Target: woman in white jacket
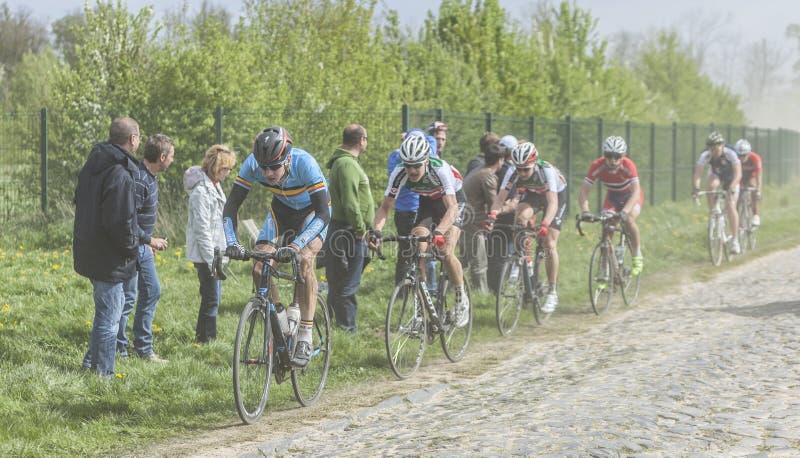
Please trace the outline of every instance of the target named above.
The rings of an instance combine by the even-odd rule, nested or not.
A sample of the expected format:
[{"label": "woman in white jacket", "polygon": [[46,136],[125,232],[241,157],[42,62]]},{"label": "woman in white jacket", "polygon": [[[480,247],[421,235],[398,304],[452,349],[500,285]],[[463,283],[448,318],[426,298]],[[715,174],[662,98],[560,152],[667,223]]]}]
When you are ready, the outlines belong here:
[{"label": "woman in white jacket", "polygon": [[197,273],[200,286],[199,290],[201,299],[196,330],[196,341],[202,343],[208,342],[216,337],[216,322],[221,290],[221,281],[212,277],[211,270],[215,248],[219,248],[224,252],[226,244],[222,224],[222,214],[226,199],[220,183],[229,175],[236,161],[236,155],[226,145],[213,145],[206,152],[201,166],[190,167],[184,174],[184,188],[189,194],[189,207],[186,231],[186,251],[188,260],[194,263]]}]

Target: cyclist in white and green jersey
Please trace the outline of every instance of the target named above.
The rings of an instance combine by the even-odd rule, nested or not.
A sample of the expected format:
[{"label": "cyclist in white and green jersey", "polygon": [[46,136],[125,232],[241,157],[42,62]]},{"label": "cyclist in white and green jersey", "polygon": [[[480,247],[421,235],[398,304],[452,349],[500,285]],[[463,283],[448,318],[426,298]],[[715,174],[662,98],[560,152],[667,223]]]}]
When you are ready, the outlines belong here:
[{"label": "cyclist in white and green jersey", "polygon": [[542,209],[543,215],[537,234],[542,240],[547,255],[545,264],[548,276],[549,291],[541,310],[545,313],[552,313],[558,304],[557,287],[556,289],[559,264],[557,245],[566,205],[567,195],[567,183],[560,171],[549,162],[539,159],[538,153],[533,143],[523,142],[515,146],[511,155],[515,168],[509,169],[502,183],[485,225],[490,230],[497,218],[497,212],[502,206],[509,194],[515,190],[521,197],[516,209],[515,216],[515,224],[532,226],[535,222],[535,214],[538,209]]},{"label": "cyclist in white and green jersey", "polygon": [[[376,212],[370,244],[371,248],[378,248],[380,244],[380,232],[384,226],[389,213],[401,188],[405,187],[420,196],[418,211],[411,234],[417,236],[423,237],[433,234],[432,242],[437,250],[444,255],[444,265],[455,286],[456,292],[456,326],[465,326],[469,321],[469,298],[464,292],[462,265],[454,252],[461,232],[460,228],[463,210],[466,203],[460,180],[455,176],[449,164],[444,160],[430,157],[430,144],[423,136],[409,135],[403,142],[400,148],[400,158],[402,162],[391,174],[383,202]],[[420,262],[420,269],[423,274],[420,278],[425,278],[425,262]],[[425,250],[428,244],[420,243],[420,249]]]}]

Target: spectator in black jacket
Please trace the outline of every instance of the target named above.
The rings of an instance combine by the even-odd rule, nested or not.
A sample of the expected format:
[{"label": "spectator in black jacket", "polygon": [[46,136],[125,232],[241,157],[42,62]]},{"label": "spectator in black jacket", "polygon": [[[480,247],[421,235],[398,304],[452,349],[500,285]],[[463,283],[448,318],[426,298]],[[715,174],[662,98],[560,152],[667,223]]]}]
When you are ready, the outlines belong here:
[{"label": "spectator in black jacket", "polygon": [[92,370],[105,377],[113,377],[118,326],[124,302],[123,286],[132,279],[136,270],[137,249],[139,244],[134,192],[133,173],[137,171],[138,161],[132,156],[140,145],[141,137],[138,123],[131,118],[124,117],[113,120],[109,129],[109,141],[94,144],[86,163],[78,176],[78,182],[75,194],[75,215],[73,243],[74,268],[77,273],[90,279],[94,290],[95,311],[89,347],[82,367]]}]

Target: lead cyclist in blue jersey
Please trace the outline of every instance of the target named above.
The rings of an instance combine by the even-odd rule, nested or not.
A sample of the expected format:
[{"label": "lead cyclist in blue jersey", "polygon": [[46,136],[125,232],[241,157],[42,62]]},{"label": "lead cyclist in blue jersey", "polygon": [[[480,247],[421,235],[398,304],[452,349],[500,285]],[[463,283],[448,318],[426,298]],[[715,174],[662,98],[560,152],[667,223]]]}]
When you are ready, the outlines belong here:
[{"label": "lead cyclist in blue jersey", "polygon": [[[300,272],[305,284],[297,286],[301,318],[298,334],[298,341],[290,363],[296,367],[306,367],[310,358],[313,320],[317,298],[317,283],[314,266],[316,255],[320,249],[326,236],[330,219],[329,195],[326,181],[317,162],[308,152],[292,147],[292,140],[289,134],[283,127],[276,126],[267,128],[256,136],[252,152],[243,163],[223,211],[223,217],[227,244],[226,255],[233,259],[245,259],[244,249],[236,239],[236,227],[238,210],[254,184],[259,184],[273,193],[272,205],[257,239],[255,250],[270,253],[275,252],[278,262],[289,262],[294,257],[301,257]],[[254,262],[253,276],[258,288],[260,279],[261,262]],[[277,288],[271,288],[272,300],[278,302]],[[278,245],[289,239],[293,240],[286,246]]]}]

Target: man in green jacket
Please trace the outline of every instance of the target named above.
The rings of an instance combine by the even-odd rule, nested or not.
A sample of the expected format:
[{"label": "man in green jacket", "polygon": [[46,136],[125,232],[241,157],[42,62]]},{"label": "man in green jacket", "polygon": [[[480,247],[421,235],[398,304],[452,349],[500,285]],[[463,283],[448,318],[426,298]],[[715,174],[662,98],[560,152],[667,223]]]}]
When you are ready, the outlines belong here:
[{"label": "man in green jacket", "polygon": [[326,244],[326,273],[329,289],[326,303],[333,309],[337,327],[353,333],[357,332],[356,320],[357,308],[357,301],[356,297],[367,253],[366,239],[374,216],[374,203],[371,192],[368,177],[359,163],[359,156],[365,151],[367,144],[367,134],[364,126],[353,124],[344,128],[342,145],[336,149],[327,166],[330,170],[328,179],[332,210],[332,217]]}]

